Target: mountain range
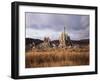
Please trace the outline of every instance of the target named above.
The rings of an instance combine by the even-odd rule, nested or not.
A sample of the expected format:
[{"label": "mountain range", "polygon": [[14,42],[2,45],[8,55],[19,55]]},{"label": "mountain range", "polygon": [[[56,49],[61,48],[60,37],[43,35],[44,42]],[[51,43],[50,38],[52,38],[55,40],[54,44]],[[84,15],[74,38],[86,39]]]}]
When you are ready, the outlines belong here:
[{"label": "mountain range", "polygon": [[[43,42],[43,40],[30,38],[26,38],[25,40],[25,44],[28,45],[33,43],[34,41],[35,45],[37,45]],[[89,44],[89,39],[84,39],[82,40],[72,40],[70,41],[74,44],[79,44],[84,45],[85,44]],[[59,44],[59,40],[53,40],[51,41],[50,42],[50,43]]]}]

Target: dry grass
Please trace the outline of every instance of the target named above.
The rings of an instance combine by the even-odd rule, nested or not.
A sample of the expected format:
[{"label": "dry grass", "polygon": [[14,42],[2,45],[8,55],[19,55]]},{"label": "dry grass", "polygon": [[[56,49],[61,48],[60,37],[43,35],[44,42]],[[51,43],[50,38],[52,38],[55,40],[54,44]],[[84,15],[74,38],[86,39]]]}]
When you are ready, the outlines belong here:
[{"label": "dry grass", "polygon": [[26,68],[42,67],[50,67],[65,66],[75,66],[84,65],[88,65],[89,63],[89,46],[86,46],[82,48],[65,48],[67,49],[61,48],[50,48],[42,50],[43,49],[33,49],[27,52],[26,53],[25,61],[26,63]]}]

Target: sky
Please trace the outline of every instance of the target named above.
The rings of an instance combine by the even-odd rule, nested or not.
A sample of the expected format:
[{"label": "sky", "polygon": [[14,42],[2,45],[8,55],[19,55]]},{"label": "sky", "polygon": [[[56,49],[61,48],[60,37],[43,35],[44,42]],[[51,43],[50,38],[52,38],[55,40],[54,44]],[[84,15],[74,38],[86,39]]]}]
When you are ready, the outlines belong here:
[{"label": "sky", "polygon": [[56,40],[60,38],[59,37],[61,33],[62,31],[63,33],[64,27],[65,25],[66,30],[65,30],[68,35],[70,36],[71,40],[76,40],[89,39],[89,16],[87,15],[83,15],[67,14],[61,14],[45,13],[38,13],[30,12],[26,12],[25,15],[26,32],[26,38],[30,38],[39,39],[43,40],[45,38],[43,37],[48,37],[52,40]]}]

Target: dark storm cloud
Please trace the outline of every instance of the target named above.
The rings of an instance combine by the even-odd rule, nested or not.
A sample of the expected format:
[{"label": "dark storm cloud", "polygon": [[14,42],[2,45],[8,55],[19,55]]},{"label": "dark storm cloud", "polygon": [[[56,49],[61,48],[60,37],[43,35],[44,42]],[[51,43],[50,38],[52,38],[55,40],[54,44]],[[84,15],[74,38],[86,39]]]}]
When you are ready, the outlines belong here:
[{"label": "dark storm cloud", "polygon": [[26,13],[26,27],[29,28],[30,28],[34,30],[48,30],[56,32],[62,32],[63,30],[64,25],[66,28],[66,33],[67,31],[69,35],[70,33],[71,38],[74,39],[82,39],[89,38],[89,16],[85,15],[71,15],[65,14],[67,15],[59,14],[48,14],[32,13]]}]

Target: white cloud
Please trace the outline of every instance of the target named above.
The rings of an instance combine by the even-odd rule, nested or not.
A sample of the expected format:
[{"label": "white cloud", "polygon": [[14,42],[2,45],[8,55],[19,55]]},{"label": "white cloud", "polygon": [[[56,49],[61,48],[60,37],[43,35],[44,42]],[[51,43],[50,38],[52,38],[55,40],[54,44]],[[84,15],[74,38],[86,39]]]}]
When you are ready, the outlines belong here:
[{"label": "white cloud", "polygon": [[59,35],[59,32],[55,32],[51,30],[46,29],[44,30],[38,30],[30,28],[26,28],[26,37],[29,38],[42,39],[43,41],[44,37],[50,37],[51,40],[55,40],[58,39]]},{"label": "white cloud", "polygon": [[43,14],[39,13],[26,13],[26,37],[34,38],[38,38],[42,39],[46,36],[48,35],[51,39],[57,39],[59,37],[59,33],[63,31],[63,27],[66,26],[66,33],[67,31],[70,36],[72,40],[76,40],[85,39],[89,38],[89,16],[83,15],[71,15],[65,14],[67,15],[59,14],[49,14],[43,13],[45,14],[41,13]]}]

